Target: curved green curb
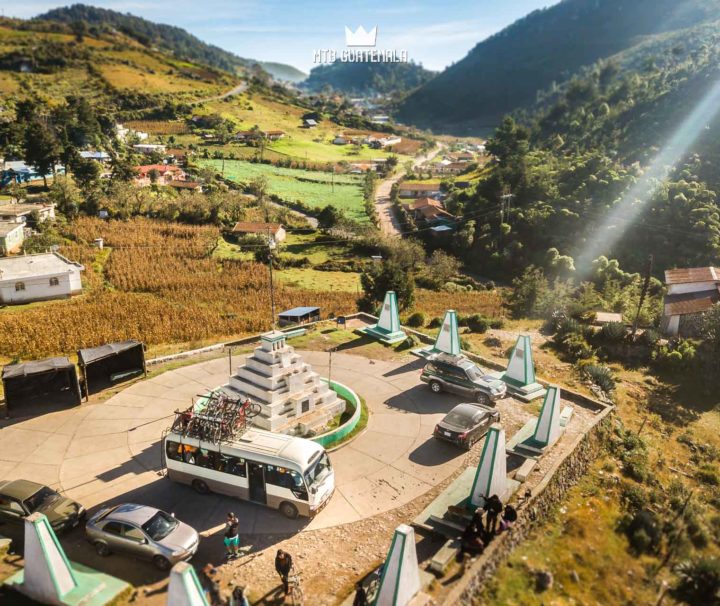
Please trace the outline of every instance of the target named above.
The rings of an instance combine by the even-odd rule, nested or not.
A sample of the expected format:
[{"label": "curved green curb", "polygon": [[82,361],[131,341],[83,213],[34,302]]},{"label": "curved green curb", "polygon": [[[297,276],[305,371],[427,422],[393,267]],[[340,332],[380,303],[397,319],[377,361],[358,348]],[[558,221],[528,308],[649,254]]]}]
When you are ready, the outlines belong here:
[{"label": "curved green curb", "polygon": [[345,385],[335,381],[330,381],[329,384],[331,389],[341,397],[355,406],[355,410],[351,418],[342,425],[330,431],[311,438],[315,442],[326,448],[330,448],[345,439],[355,428],[359,422],[362,415],[362,404],[358,395],[351,389]]}]

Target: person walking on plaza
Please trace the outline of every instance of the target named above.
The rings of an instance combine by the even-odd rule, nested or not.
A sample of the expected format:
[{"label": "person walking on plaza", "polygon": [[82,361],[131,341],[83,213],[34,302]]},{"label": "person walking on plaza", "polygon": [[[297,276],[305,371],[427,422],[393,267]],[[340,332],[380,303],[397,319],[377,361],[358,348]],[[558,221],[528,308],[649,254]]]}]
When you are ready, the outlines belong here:
[{"label": "person walking on plaza", "polygon": [[497,530],[498,516],[502,513],[503,509],[502,503],[500,499],[497,495],[493,495],[485,501],[483,508],[486,513],[486,532],[490,535],[494,535]]},{"label": "person walking on plaza", "polygon": [[224,542],[226,549],[226,557],[229,559],[233,559],[238,556],[239,540],[238,530],[239,526],[239,521],[233,512],[228,513],[225,525]]},{"label": "person walking on plaza", "polygon": [[275,569],[280,576],[282,581],[284,593],[287,594],[289,590],[289,585],[288,578],[292,568],[292,557],[285,551],[278,549],[275,560]]}]

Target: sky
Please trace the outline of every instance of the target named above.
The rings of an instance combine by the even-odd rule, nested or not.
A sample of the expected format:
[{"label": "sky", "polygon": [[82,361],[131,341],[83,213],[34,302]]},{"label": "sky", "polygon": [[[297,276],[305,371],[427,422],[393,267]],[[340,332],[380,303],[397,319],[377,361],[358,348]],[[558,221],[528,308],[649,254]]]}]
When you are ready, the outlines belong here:
[{"label": "sky", "polygon": [[[407,50],[409,59],[422,64],[429,69],[440,70],[461,59],[479,42],[533,10],[554,4],[557,0],[347,0],[343,2],[331,0],[175,0],[171,3],[146,0],[85,0],[87,4],[133,14],[154,21],[179,26],[203,40],[247,58],[291,64],[307,72],[313,67],[315,49],[345,49],[344,29],[346,25],[354,30],[361,25],[367,30],[378,26],[377,49]],[[29,18],[66,3],[49,0],[0,0],[0,12],[6,16]]]}]

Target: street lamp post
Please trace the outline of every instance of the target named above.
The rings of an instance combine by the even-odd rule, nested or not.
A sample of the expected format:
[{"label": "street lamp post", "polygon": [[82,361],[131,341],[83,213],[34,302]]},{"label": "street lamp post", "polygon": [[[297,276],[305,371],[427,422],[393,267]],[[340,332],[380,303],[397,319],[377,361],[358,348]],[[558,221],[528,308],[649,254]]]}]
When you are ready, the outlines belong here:
[{"label": "street lamp post", "polygon": [[268,226],[268,230],[269,274],[269,282],[271,305],[271,330],[275,331],[275,309],[274,292],[273,269],[273,251],[276,245],[270,233],[270,229]]}]

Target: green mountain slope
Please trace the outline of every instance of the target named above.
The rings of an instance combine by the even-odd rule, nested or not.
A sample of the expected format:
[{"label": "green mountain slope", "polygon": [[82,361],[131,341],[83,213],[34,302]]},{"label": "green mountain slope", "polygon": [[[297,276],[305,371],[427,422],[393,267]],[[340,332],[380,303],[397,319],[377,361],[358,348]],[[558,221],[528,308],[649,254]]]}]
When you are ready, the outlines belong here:
[{"label": "green mountain slope", "polygon": [[308,74],[292,66],[284,64],[272,62],[260,62],[261,67],[272,76],[276,80],[294,83],[299,83],[307,78]]},{"label": "green mountain slope", "polygon": [[462,60],[450,67],[409,96],[399,108],[398,117],[401,121],[455,134],[480,133],[494,127],[505,113],[534,104],[538,90],[548,89],[554,82],[563,82],[583,67],[642,43],[643,37],[685,28],[720,16],[720,0],[565,0],[552,7],[536,11],[479,44]]},{"label": "green mountain slope", "polygon": [[114,29],[146,46],[173,53],[176,57],[222,69],[234,73],[238,68],[245,69],[258,64],[270,74],[284,72],[291,74],[299,70],[282,64],[264,63],[240,57],[216,46],[206,43],[179,27],[155,23],[133,15],[81,4],[75,4],[71,6],[54,9],[36,17],[37,20],[52,21],[68,24],[83,22],[102,30]]},{"label": "green mountain slope", "polygon": [[319,92],[326,88],[350,94],[401,94],[410,91],[431,80],[435,73],[425,69],[421,65],[413,63],[367,62],[350,63],[337,61],[331,64],[318,66],[312,69],[308,78],[303,83],[303,87],[313,92]]},{"label": "green mountain slope", "polygon": [[[558,254],[571,256],[562,259],[565,274],[587,276],[593,269],[592,261],[602,255],[618,260],[623,270],[641,272],[649,255],[654,255],[654,272],[659,278],[667,268],[713,265],[720,262],[720,211],[716,192],[720,191],[720,22],[712,22],[644,41],[642,50],[638,47],[591,66],[559,88],[544,94],[539,109],[518,113],[519,125],[508,117],[492,136],[487,147],[496,159],[485,170],[474,193],[460,194],[452,201],[473,227],[458,242],[469,266],[497,278],[520,273],[531,264],[557,275]],[[500,202],[505,193],[513,193],[511,212],[500,215]]]}]

